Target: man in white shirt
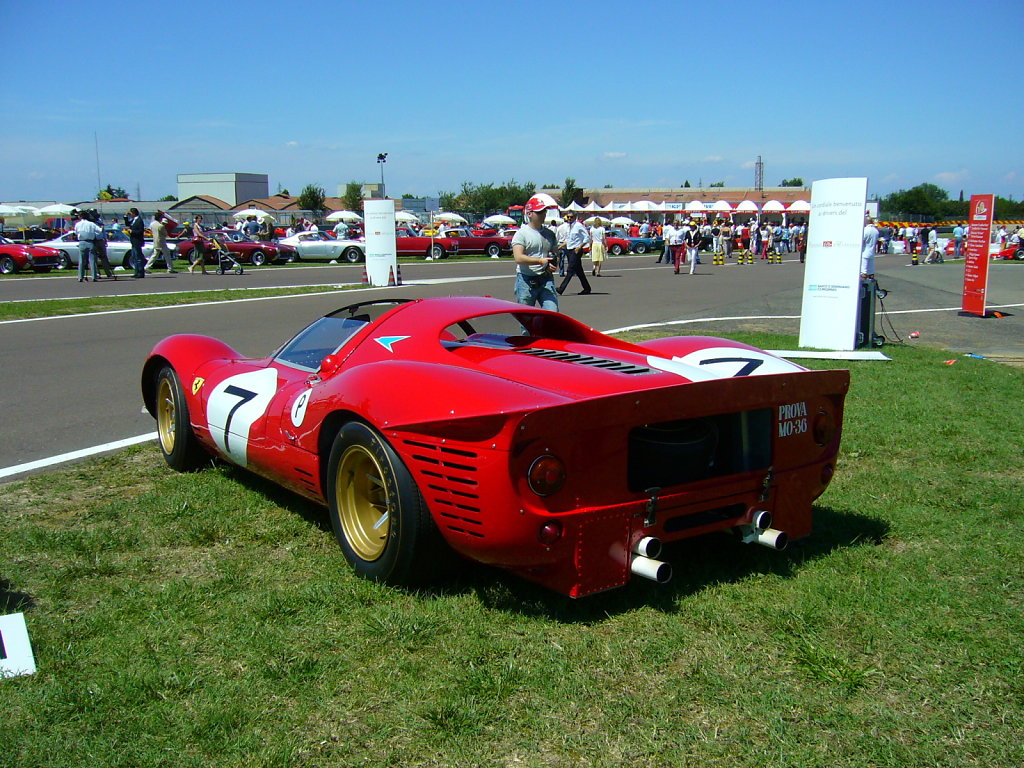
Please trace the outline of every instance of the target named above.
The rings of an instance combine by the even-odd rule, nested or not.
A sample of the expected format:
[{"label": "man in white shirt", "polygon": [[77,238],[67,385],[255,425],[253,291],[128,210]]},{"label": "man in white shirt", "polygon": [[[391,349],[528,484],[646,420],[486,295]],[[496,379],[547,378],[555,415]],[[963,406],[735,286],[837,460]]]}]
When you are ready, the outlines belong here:
[{"label": "man in white shirt", "polygon": [[548,209],[557,207],[555,201],[548,195],[541,193],[531,197],[523,209],[528,221],[517,230],[511,241],[513,256],[516,263],[515,297],[518,303],[528,306],[538,305],[545,309],[558,311],[558,295],[555,290],[553,275],[555,268],[556,257],[552,255],[556,245],[556,235],[544,225]]},{"label": "man in white shirt", "polygon": [[97,264],[93,253],[94,243],[97,237],[102,235],[102,229],[96,224],[87,218],[86,213],[80,211],[76,213],[77,219],[74,229],[78,240],[80,255],[78,267],[78,281],[82,282],[88,279],[85,275],[86,265],[89,264],[94,282],[98,279]]},{"label": "man in white shirt", "polygon": [[590,238],[585,226],[577,220],[576,212],[567,211],[564,218],[568,224],[568,231],[565,237],[564,244],[567,265],[564,278],[557,290],[559,295],[563,294],[566,288],[574,276],[578,277],[584,289],[579,294],[586,295],[591,293],[591,287],[582,266],[582,258],[585,251],[589,250]]},{"label": "man in white shirt", "polygon": [[662,234],[664,242],[663,252],[655,263],[661,263],[672,264],[674,261],[671,246],[672,239],[676,231],[674,226],[670,221],[664,225]]},{"label": "man in white shirt", "polygon": [[862,247],[861,270],[861,277],[866,278],[873,279],[875,275],[875,255],[878,238],[878,229],[875,227],[873,218],[869,216],[865,216],[865,224],[863,232]]}]

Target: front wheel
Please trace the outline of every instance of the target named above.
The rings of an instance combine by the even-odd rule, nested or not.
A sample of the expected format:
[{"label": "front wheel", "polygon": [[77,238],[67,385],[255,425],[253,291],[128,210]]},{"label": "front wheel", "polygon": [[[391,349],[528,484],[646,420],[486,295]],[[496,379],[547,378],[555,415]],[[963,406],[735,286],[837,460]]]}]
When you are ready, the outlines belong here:
[{"label": "front wheel", "polygon": [[496,243],[489,243],[486,248],[486,254],[492,258],[496,258],[500,257],[501,249],[500,245]]},{"label": "front wheel", "polygon": [[12,274],[16,272],[16,265],[13,258],[8,255],[0,256],[0,274]]},{"label": "front wheel", "polygon": [[437,572],[441,539],[411,475],[397,454],[380,434],[365,423],[355,421],[344,425],[336,437],[329,458],[325,489],[333,531],[346,559],[359,577],[394,585],[410,585],[423,580],[432,572]]},{"label": "front wheel", "polygon": [[159,442],[163,456],[170,467],[181,472],[193,470],[202,465],[206,457],[191,428],[188,408],[179,377],[170,365],[163,367],[158,375],[155,402],[155,414],[157,421]]},{"label": "front wheel", "polygon": [[251,255],[251,261],[254,266],[261,266],[265,264],[267,259],[264,251],[260,250],[254,250]]},{"label": "front wheel", "polygon": [[68,252],[63,250],[60,252],[61,268],[66,269],[74,269],[75,265],[70,256]]},{"label": "front wheel", "polygon": [[124,257],[122,263],[122,267],[126,270],[134,270],[134,266],[132,262],[132,251],[128,251]]},{"label": "front wheel", "polygon": [[363,257],[362,252],[358,247],[349,247],[344,250],[342,254],[342,260],[348,263],[357,263],[361,261]]},{"label": "front wheel", "polygon": [[618,244],[613,244],[610,249],[610,253],[617,256],[622,254],[623,250],[622,246]]},{"label": "front wheel", "polygon": [[639,254],[643,254],[647,252],[649,247],[644,242],[639,242],[634,245],[634,249],[635,253]]},{"label": "front wheel", "polygon": [[438,244],[434,244],[429,251],[429,255],[434,259],[443,259],[447,258],[447,253],[443,246]]},{"label": "front wheel", "polygon": [[1014,255],[1017,260],[1024,260],[1024,248],[1020,248],[1016,250]]}]

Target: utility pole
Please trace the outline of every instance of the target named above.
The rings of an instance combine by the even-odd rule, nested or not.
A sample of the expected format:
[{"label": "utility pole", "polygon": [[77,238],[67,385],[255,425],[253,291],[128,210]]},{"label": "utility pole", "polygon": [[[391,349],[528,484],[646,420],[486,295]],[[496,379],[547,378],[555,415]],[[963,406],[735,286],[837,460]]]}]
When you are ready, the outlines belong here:
[{"label": "utility pole", "polygon": [[764,166],[761,155],[759,155],[755,164],[755,176],[754,180],[755,190],[758,192],[763,192],[763,174]]}]

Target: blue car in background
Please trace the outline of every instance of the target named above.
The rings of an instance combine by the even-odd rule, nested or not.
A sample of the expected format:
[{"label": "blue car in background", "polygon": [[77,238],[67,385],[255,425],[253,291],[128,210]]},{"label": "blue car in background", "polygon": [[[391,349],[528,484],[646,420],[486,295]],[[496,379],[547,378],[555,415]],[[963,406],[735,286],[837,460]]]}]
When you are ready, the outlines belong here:
[{"label": "blue car in background", "polygon": [[617,237],[629,241],[631,252],[639,254],[642,254],[652,250],[664,250],[664,239],[660,237],[631,237],[621,228],[607,230],[607,235]]}]

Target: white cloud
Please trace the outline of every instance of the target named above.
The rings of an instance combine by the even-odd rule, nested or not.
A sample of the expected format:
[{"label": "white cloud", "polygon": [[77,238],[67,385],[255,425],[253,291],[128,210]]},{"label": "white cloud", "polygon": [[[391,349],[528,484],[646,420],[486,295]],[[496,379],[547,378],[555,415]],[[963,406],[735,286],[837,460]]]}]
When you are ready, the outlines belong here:
[{"label": "white cloud", "polygon": [[739,168],[747,170],[752,169],[756,166],[754,161],[746,161]]},{"label": "white cloud", "polygon": [[605,152],[602,157],[605,159],[619,159],[627,157],[627,153],[623,152]]},{"label": "white cloud", "polygon": [[722,156],[714,155],[710,155],[703,158],[702,162],[717,163],[722,162],[724,158]]},{"label": "white cloud", "polygon": [[289,141],[285,143],[285,146],[289,147],[293,147],[298,146],[298,142],[296,141]]},{"label": "white cloud", "polygon": [[941,172],[935,175],[935,180],[943,184],[955,184],[964,180],[969,177],[969,172],[966,168],[956,172]]}]

